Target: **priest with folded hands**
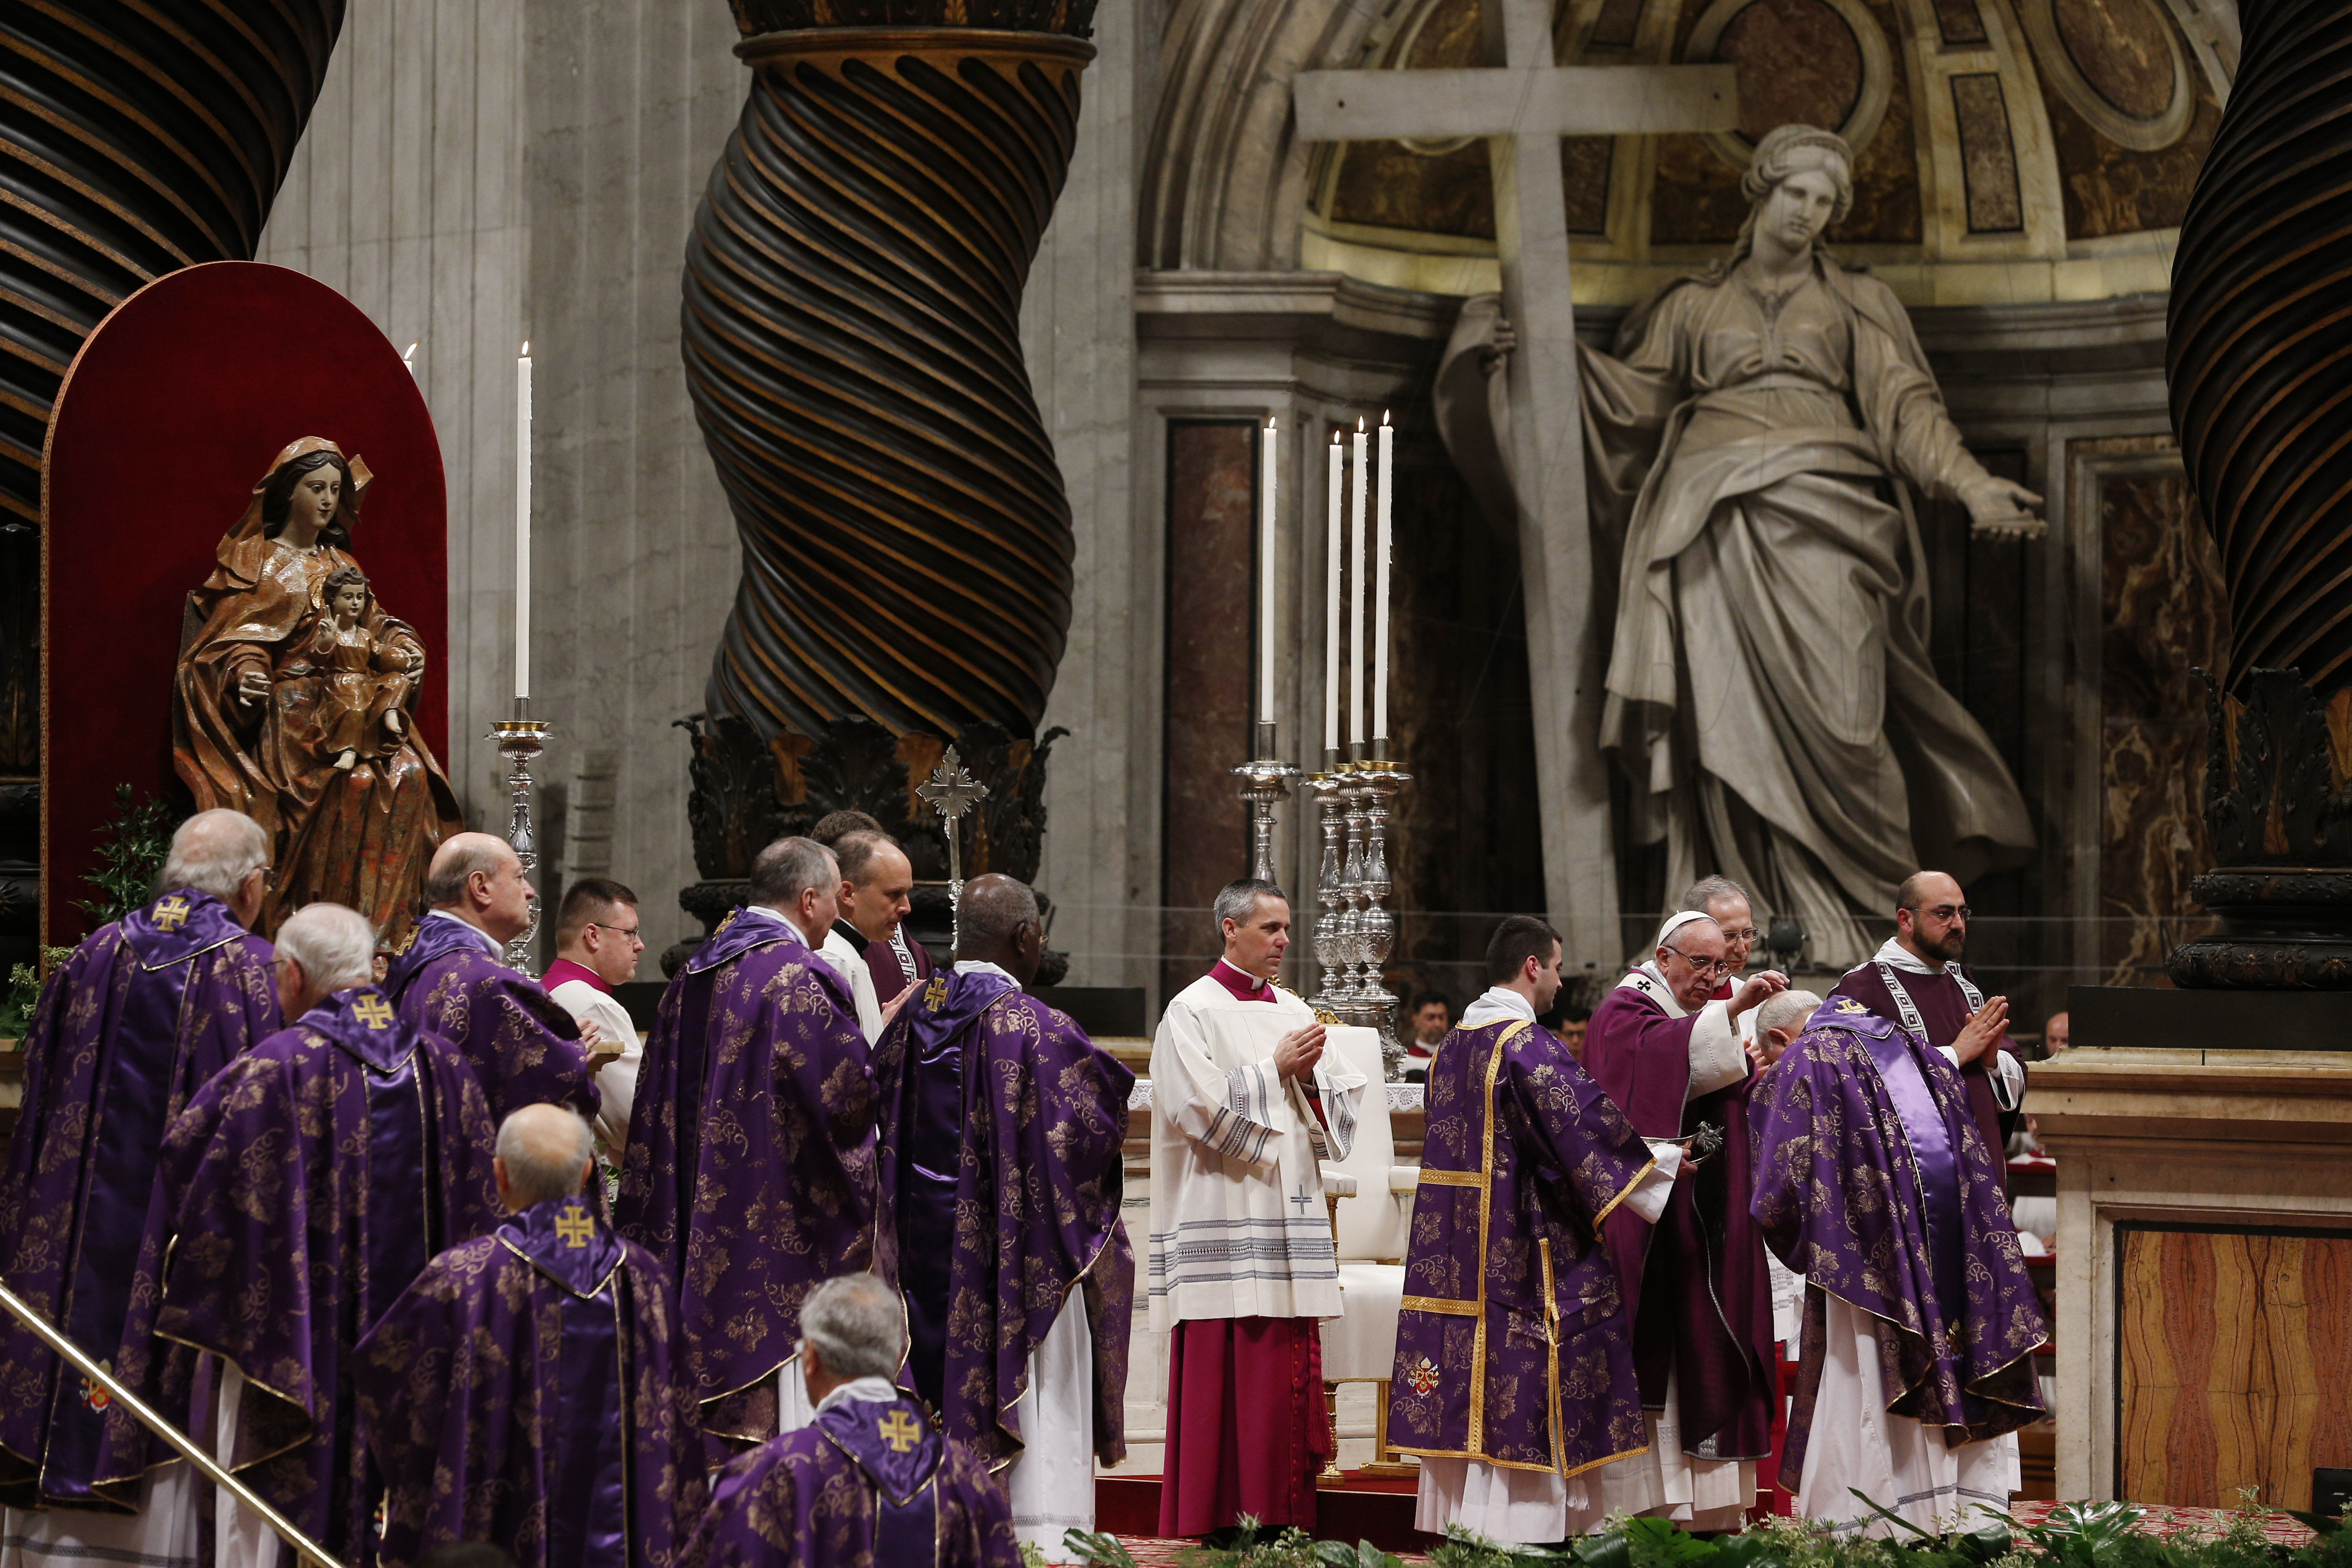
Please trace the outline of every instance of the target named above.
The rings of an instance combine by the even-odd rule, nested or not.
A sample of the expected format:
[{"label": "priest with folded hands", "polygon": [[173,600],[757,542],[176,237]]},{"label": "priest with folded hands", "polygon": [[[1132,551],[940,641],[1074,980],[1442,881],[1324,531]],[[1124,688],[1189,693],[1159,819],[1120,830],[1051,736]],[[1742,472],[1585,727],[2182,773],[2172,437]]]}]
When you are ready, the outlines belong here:
[{"label": "priest with folded hands", "polygon": [[507,1551],[520,1568],[668,1568],[701,1517],[705,1458],[673,1291],[658,1262],[602,1225],[583,1190],[595,1173],[593,1130],[571,1108],[540,1104],[512,1112],[499,1129],[492,1173],[508,1219],[493,1232],[443,1251],[369,1331],[355,1351],[359,1429],[386,1484],[384,1526],[376,1558],[382,1568],[404,1568],[436,1546],[484,1542]]},{"label": "priest with folded hands", "polygon": [[1124,1403],[1134,1276],[1133,1257],[1120,1216],[1122,1150],[1134,1072],[1095,1046],[1067,1015],[1024,993],[1043,958],[1044,925],[1034,892],[1011,876],[987,873],[966,885],[961,896],[955,971],[916,988],[877,1047],[874,1069],[884,1103],[880,1155],[884,1197],[898,1224],[899,1266],[911,1339],[908,1373],[912,1388],[941,1413],[947,1434],[1001,1468],[1017,1533],[1053,1561],[1066,1561],[1066,1532],[1094,1530],[1095,1461],[1115,1466],[1124,1456]]},{"label": "priest with folded hands", "polygon": [[[330,1552],[356,1564],[372,1552],[380,1483],[353,1429],[353,1351],[361,1336],[443,1249],[497,1225],[493,1125],[469,1065],[450,1043],[408,1026],[372,980],[376,933],[363,916],[342,906],[312,903],[288,918],[277,935],[278,983],[283,1016],[295,1021],[215,1076],[173,1124],[163,1147],[173,1238],[166,1257],[143,1258],[132,1300],[155,1303],[154,1334],[214,1358],[218,1456],[255,1491]],[[216,1526],[226,1563],[256,1568],[291,1559],[255,1515],[223,1494]],[[189,1356],[173,1356],[159,1378],[165,1415],[185,1415]]]}]

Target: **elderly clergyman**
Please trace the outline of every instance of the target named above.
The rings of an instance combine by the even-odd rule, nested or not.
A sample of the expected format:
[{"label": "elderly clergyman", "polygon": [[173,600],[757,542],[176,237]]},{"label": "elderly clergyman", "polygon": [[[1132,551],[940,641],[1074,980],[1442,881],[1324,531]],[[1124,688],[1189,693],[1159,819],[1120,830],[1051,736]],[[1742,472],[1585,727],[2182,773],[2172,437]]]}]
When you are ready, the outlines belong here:
[{"label": "elderly clergyman", "polygon": [[549,997],[539,983],[505,964],[502,946],[526,931],[536,895],[512,847],[490,834],[461,833],[443,843],[431,862],[424,894],[433,908],[417,922],[407,948],[391,960],[383,987],[412,1027],[438,1035],[457,1046],[473,1065],[494,1119],[529,1103],[572,1102],[592,1115],[600,1108],[593,1074],[601,1061],[619,1053],[623,1041],[602,1041]]},{"label": "elderly clergyman", "polygon": [[875,1051],[875,1072],[882,1097],[882,1189],[895,1219],[911,1341],[910,1385],[941,1413],[947,1432],[992,1463],[1010,1465],[1004,1478],[1017,1533],[1055,1561],[1066,1561],[1066,1532],[1094,1530],[1095,1461],[1115,1466],[1124,1456],[1124,1399],[1132,1305],[1133,1258],[1120,1216],[1122,1148],[1134,1076],[1060,1011],[1024,994],[1043,957],[1044,928],[1034,893],[1011,876],[983,874],[962,889],[956,970],[918,989]]},{"label": "elderly clergyman", "polygon": [[[199,1088],[279,1024],[268,943],[249,933],[268,886],[269,836],[247,816],[218,808],[195,815],[175,831],[153,901],[87,937],[49,979],[24,1042],[23,1108],[0,1186],[0,1279],[81,1346],[118,1371],[145,1363],[148,1345],[125,1340],[131,1279],[143,1250],[160,1252],[167,1236],[152,1209],[163,1133]],[[10,1318],[0,1331],[0,1495],[9,1501],[4,1539],[47,1561],[187,1562],[196,1551],[194,1502],[184,1466],[146,1474],[146,1434],[118,1412]]]},{"label": "elderly clergyman", "polygon": [[594,1174],[593,1131],[571,1108],[538,1104],[513,1112],[499,1129],[493,1173],[508,1219],[492,1233],[442,1252],[370,1331],[356,1350],[359,1428],[386,1485],[385,1522],[376,1559],[383,1568],[403,1568],[434,1547],[469,1541],[497,1544],[522,1568],[669,1568],[701,1515],[705,1458],[673,1291],[656,1259],[604,1227],[583,1189]]},{"label": "elderly clergyman", "polygon": [[827,1280],[810,1294],[801,1308],[799,1358],[816,1412],[810,1427],[782,1435],[733,1461],[716,1478],[707,1515],[682,1561],[702,1568],[859,1568],[919,1563],[925,1568],[1020,1568],[1022,1558],[1003,1494],[981,1458],[932,1426],[924,1405],[892,1384],[906,1351],[898,1294],[875,1275],[854,1273]]},{"label": "elderly clergyman", "polygon": [[646,1042],[615,1219],[620,1232],[660,1259],[677,1289],[705,1428],[719,1437],[751,1444],[806,1424],[811,1415],[796,1351],[801,1303],[820,1281],[843,1271],[890,1266],[887,1225],[879,1226],[875,1135],[877,1099],[847,988],[817,950],[835,916],[839,868],[832,853],[806,837],[784,837],[759,852],[750,870],[750,904],[733,912],[674,976]]},{"label": "elderly clergyman", "polygon": [[1320,1160],[1346,1157],[1368,1079],[1324,1057],[1324,1028],[1305,1001],[1273,985],[1291,937],[1291,905],[1274,883],[1243,879],[1223,889],[1212,910],[1224,952],[1210,972],[1169,1002],[1152,1047],[1150,1226],[1147,1277],[1151,1327],[1171,1332],[1167,1438],[1159,1534],[1200,1537],[1247,1512],[1267,1525],[1315,1527],[1315,1479],[1333,1441],[1323,1402],[1318,1320],[1342,1312],[1335,1250],[1319,1174]]},{"label": "elderly clergyman", "polygon": [[[218,1457],[299,1529],[346,1562],[362,1562],[373,1539],[373,1476],[353,1430],[353,1350],[362,1333],[396,1300],[436,1253],[496,1225],[495,1131],[472,1068],[450,1043],[408,1026],[372,979],[376,931],[362,915],[340,905],[310,904],[289,917],[278,934],[276,959],[281,1012],[295,1022],[257,1045],[204,1086],[169,1131],[163,1148],[173,1243],[167,1258],[145,1259],[131,1289],[134,1302],[156,1302],[154,1334],[216,1359]],[[224,1495],[217,1521],[226,1563],[270,1568],[284,1549],[250,1512]],[[185,1418],[187,1353],[174,1352],[157,1381],[166,1413]]]}]

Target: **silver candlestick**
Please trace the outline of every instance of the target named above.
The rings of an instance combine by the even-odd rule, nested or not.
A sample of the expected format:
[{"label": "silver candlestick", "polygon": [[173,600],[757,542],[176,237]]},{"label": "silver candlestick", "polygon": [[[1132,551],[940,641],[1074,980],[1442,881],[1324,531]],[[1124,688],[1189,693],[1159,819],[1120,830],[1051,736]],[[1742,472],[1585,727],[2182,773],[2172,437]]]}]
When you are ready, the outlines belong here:
[{"label": "silver candlestick", "polygon": [[1387,760],[1385,741],[1375,741],[1375,760],[1358,766],[1358,792],[1364,804],[1366,848],[1363,873],[1358,889],[1363,902],[1360,921],[1365,959],[1361,1001],[1365,1023],[1379,1031],[1386,1069],[1392,1079],[1401,1074],[1406,1052],[1397,1029],[1397,998],[1388,991],[1382,971],[1393,947],[1394,920],[1385,904],[1393,889],[1385,848],[1393,814],[1391,805],[1411,777]]},{"label": "silver candlestick", "polygon": [[1317,801],[1322,847],[1317,887],[1318,913],[1313,931],[1313,943],[1319,972],[1320,990],[1310,1005],[1322,1010],[1334,1010],[1343,1003],[1344,977],[1340,958],[1342,913],[1346,899],[1341,843],[1343,809],[1340,805],[1342,783],[1335,762],[1328,759],[1326,768],[1308,776],[1307,784]]},{"label": "silver candlestick", "polygon": [[960,818],[990,793],[963,768],[956,747],[950,745],[927,782],[917,787],[916,792],[943,821],[950,864],[950,889],[951,911],[951,955],[960,953],[960,905],[962,884],[960,853]]},{"label": "silver candlestick", "polygon": [[1277,882],[1274,862],[1273,837],[1276,823],[1276,805],[1290,797],[1293,780],[1300,776],[1298,768],[1277,760],[1276,722],[1264,719],[1255,724],[1255,759],[1230,769],[1232,774],[1244,780],[1239,796],[1249,806],[1252,846],[1250,878],[1262,881]]},{"label": "silver candlestick", "polygon": [[[510,816],[508,837],[527,879],[538,863],[532,812],[533,782],[529,764],[542,753],[552,726],[544,721],[520,718],[493,723],[490,736],[511,766],[507,783],[510,797]],[[536,899],[529,906],[529,921],[522,932],[506,945],[503,956],[509,966],[531,974],[531,950],[540,918]]]}]

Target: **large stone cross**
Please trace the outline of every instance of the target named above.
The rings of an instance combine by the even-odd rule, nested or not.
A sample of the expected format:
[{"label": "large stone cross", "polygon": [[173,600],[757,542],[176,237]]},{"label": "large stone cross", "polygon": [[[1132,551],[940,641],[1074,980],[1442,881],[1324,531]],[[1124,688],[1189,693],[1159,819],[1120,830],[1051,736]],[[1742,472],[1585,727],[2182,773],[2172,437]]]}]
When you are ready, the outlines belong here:
[{"label": "large stone cross", "polygon": [[1505,65],[1492,68],[1301,72],[1293,88],[1299,135],[1309,142],[1479,136],[1488,139],[1504,308],[1517,340],[1507,364],[1512,475],[1520,510],[1519,529],[1549,919],[1563,931],[1568,964],[1612,966],[1622,957],[1607,774],[1598,748],[1607,637],[1594,622],[1594,556],[1587,512],[1560,137],[1567,135],[1717,131],[1738,126],[1735,73],[1729,65],[1558,68],[1548,0],[1486,0],[1499,8]]}]

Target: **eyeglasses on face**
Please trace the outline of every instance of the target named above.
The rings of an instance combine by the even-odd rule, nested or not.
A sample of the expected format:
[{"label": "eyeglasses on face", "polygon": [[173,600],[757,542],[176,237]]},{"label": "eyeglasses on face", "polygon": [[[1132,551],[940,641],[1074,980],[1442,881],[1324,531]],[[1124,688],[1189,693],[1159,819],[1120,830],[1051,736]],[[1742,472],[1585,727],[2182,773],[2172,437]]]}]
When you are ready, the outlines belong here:
[{"label": "eyeglasses on face", "polygon": [[1914,908],[1915,914],[1922,915],[1944,921],[1958,921],[1963,924],[1972,919],[1973,910],[1965,904],[1957,906],[1946,904],[1924,909]]},{"label": "eyeglasses on face", "polygon": [[641,926],[621,927],[602,922],[589,921],[590,926],[614,932],[638,945],[643,945],[640,933]]},{"label": "eyeglasses on face", "polygon": [[1698,973],[1722,976],[1734,973],[1739,966],[1728,960],[1708,961],[1696,959],[1677,947],[1668,944],[1665,950],[1674,953]]}]

